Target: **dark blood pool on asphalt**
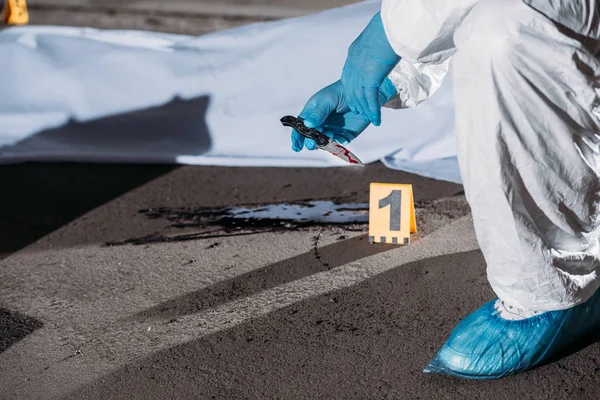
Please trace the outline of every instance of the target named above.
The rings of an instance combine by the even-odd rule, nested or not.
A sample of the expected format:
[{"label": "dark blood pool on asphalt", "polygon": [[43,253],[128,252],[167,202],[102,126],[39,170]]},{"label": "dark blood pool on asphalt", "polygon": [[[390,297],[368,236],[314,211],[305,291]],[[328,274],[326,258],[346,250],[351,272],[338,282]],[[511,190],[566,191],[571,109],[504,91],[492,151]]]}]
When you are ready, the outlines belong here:
[{"label": "dark blood pool on asphalt", "polygon": [[[139,213],[150,219],[164,220],[169,222],[168,228],[186,229],[186,233],[165,235],[158,233],[142,237],[129,239],[121,242],[110,242],[105,244],[109,246],[131,244],[138,245],[159,242],[182,241],[233,236],[239,236],[272,231],[279,231],[296,230],[317,227],[337,226],[352,231],[362,231],[364,226],[368,223],[368,204],[363,203],[349,204],[336,204],[330,201],[312,201],[247,207],[211,208],[188,209],[184,208],[172,208],[162,207],[140,210]],[[187,233],[188,229],[197,229],[199,232]]]}]

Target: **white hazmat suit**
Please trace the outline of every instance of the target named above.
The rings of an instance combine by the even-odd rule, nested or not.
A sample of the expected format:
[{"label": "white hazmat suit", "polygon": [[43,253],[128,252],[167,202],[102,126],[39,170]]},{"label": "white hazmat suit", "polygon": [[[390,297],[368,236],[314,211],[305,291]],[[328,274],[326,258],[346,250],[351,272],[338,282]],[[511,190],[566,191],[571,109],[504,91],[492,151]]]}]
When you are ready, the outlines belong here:
[{"label": "white hazmat suit", "polygon": [[[381,14],[387,37],[394,50],[403,60],[390,77],[399,90],[399,99],[387,105],[400,108],[415,105],[430,93],[413,87],[435,87],[447,70],[444,66],[451,61],[456,105],[456,131],[459,161],[467,198],[472,209],[477,236],[488,267],[488,277],[494,291],[505,304],[526,313],[568,309],[588,300],[600,285],[598,274],[600,270],[599,219],[600,181],[597,161],[599,156],[600,78],[599,1],[593,0],[383,0]],[[416,94],[417,101],[409,101],[410,92]]]}]

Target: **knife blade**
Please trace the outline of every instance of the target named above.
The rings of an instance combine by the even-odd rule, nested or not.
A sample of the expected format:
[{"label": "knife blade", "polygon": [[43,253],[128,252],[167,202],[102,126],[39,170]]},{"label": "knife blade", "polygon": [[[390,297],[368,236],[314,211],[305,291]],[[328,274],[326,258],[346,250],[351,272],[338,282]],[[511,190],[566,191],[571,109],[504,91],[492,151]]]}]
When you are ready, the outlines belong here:
[{"label": "knife blade", "polygon": [[317,143],[317,148],[326,151],[335,156],[353,165],[364,166],[364,165],[356,155],[342,145],[336,142],[318,130],[313,128],[309,128],[304,125],[303,119],[291,116],[286,116],[281,119],[281,123],[285,126],[292,128],[305,137],[313,140]]}]

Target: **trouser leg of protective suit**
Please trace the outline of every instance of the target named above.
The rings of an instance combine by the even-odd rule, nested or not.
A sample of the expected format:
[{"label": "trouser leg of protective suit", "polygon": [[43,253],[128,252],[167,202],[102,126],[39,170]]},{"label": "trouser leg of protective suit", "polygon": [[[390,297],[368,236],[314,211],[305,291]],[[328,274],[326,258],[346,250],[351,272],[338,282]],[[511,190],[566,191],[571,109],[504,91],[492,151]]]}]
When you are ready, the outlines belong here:
[{"label": "trouser leg of protective suit", "polygon": [[518,0],[482,0],[472,10],[455,33],[456,52],[453,62],[454,85],[456,106],[456,131],[460,166],[468,201],[472,209],[477,236],[487,263],[489,281],[499,298],[512,306],[530,310],[543,311],[568,309],[589,299],[599,286],[600,258],[600,178],[599,174],[600,146],[599,106],[600,64],[597,59],[598,40],[571,31]]},{"label": "trouser leg of protective suit", "polygon": [[487,262],[489,280],[500,299],[522,309],[544,311],[519,321],[508,320],[499,316],[493,302],[489,302],[468,316],[458,325],[424,372],[445,374],[476,379],[490,379],[518,373],[541,365],[567,352],[589,335],[597,336],[600,329],[599,253],[598,239],[600,182],[597,163],[600,146],[597,86],[600,82],[600,64],[595,57],[597,41],[570,31],[519,0],[482,0],[472,10],[455,33],[456,53],[453,64],[459,158],[467,196],[471,206],[478,238]]}]

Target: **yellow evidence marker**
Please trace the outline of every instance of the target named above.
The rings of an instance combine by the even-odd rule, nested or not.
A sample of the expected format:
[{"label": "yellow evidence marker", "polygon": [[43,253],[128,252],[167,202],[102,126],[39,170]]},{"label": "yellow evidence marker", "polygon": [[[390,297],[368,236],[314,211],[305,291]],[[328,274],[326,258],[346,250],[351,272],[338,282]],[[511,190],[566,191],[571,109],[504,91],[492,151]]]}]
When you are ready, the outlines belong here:
[{"label": "yellow evidence marker", "polygon": [[3,9],[2,14],[2,23],[12,25],[23,25],[28,24],[29,20],[29,15],[26,3],[26,0],[5,0]]},{"label": "yellow evidence marker", "polygon": [[413,192],[412,185],[402,184],[370,183],[370,190],[369,213],[369,241],[372,243],[381,243],[406,245],[410,243],[410,233],[416,233],[416,223]]}]

